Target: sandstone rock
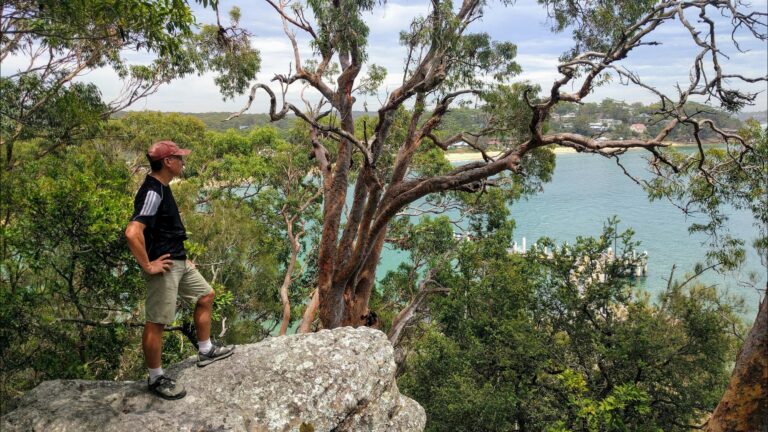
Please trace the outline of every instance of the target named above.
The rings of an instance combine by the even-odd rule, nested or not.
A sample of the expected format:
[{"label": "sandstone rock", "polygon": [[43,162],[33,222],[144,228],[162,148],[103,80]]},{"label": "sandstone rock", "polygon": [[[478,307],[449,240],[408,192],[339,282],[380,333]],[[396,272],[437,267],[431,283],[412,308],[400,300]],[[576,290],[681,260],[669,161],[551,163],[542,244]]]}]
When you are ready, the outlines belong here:
[{"label": "sandstone rock", "polygon": [[0,424],[2,431],[115,431],[302,431],[422,431],[425,425],[425,411],[416,402],[400,394],[396,384],[393,351],[384,334],[377,330],[343,328],[311,334],[272,338],[257,344],[239,346],[232,357],[203,368],[197,368],[192,357],[166,370],[187,388],[187,397],[176,401],[166,401],[147,393],[145,382],[125,382],[62,380],[44,382],[15,402],[16,409],[3,416]]}]

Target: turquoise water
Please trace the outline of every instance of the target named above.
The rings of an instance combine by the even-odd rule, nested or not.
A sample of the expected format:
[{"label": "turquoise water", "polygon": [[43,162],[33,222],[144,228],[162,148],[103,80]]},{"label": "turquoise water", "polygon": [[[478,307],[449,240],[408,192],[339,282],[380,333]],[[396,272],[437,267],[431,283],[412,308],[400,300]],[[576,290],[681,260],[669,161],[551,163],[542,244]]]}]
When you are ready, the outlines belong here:
[{"label": "turquoise water", "polygon": [[[557,156],[557,163],[552,181],[544,186],[544,191],[524,201],[517,203],[510,209],[516,222],[515,239],[520,245],[524,236],[529,248],[539,237],[548,236],[559,242],[574,242],[577,236],[598,236],[608,218],[615,215],[620,219],[619,232],[631,227],[635,232],[634,239],[641,242],[639,250],[648,252],[648,276],[638,284],[640,288],[655,294],[666,286],[672,266],[676,265],[675,276],[681,278],[686,271],[691,271],[696,263],[705,261],[707,237],[701,234],[693,235],[688,234],[688,225],[703,218],[686,217],[680,210],[667,201],[649,202],[644,191],[623,173],[614,161],[599,156],[580,154],[562,154]],[[730,211],[729,227],[733,235],[744,240],[747,246],[747,261],[740,271],[723,275],[709,271],[699,279],[705,283],[718,285],[722,290],[745,298],[749,314],[756,312],[760,295],[764,292],[768,270],[751,245],[758,232],[750,212]],[[622,157],[622,164],[635,176],[648,177],[644,152],[630,152]],[[407,258],[407,254],[385,249],[377,274],[379,278]],[[748,273],[754,273],[758,283],[749,283]]]}]

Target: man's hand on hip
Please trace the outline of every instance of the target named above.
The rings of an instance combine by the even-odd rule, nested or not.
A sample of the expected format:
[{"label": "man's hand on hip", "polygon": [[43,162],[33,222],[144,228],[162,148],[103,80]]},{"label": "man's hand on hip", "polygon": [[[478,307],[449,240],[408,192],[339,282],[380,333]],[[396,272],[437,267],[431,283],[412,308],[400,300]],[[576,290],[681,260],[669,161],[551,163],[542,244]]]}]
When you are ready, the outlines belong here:
[{"label": "man's hand on hip", "polygon": [[146,273],[151,275],[164,273],[172,268],[174,262],[169,258],[171,254],[165,254],[153,261],[149,262],[147,266],[144,270]]}]

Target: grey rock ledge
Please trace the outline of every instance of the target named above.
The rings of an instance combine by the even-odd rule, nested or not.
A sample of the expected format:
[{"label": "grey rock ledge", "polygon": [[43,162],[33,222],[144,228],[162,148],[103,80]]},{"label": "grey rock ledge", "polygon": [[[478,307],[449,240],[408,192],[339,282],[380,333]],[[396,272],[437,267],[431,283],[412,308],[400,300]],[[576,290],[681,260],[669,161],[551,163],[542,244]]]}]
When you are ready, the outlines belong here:
[{"label": "grey rock ledge", "polygon": [[187,397],[176,401],[165,401],[147,393],[145,382],[58,380],[44,382],[15,402],[16,408],[2,417],[0,427],[4,431],[97,431],[114,432],[157,431],[386,431],[423,431],[426,420],[425,412],[418,403],[400,394],[395,381],[395,366],[392,347],[382,332],[366,328],[355,329],[349,327],[309,334],[270,338],[260,343],[239,346],[232,357],[203,368],[197,368],[192,357],[167,369],[187,388]]}]

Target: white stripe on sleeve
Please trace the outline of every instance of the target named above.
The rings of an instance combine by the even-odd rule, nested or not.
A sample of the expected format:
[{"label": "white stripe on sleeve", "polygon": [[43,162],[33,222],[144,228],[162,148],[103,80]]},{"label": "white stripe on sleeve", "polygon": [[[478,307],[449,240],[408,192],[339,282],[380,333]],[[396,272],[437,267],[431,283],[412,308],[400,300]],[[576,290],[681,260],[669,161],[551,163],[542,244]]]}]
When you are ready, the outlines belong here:
[{"label": "white stripe on sleeve", "polygon": [[161,199],[160,195],[154,191],[148,191],[141,211],[138,216],[154,216],[157,212]]}]

